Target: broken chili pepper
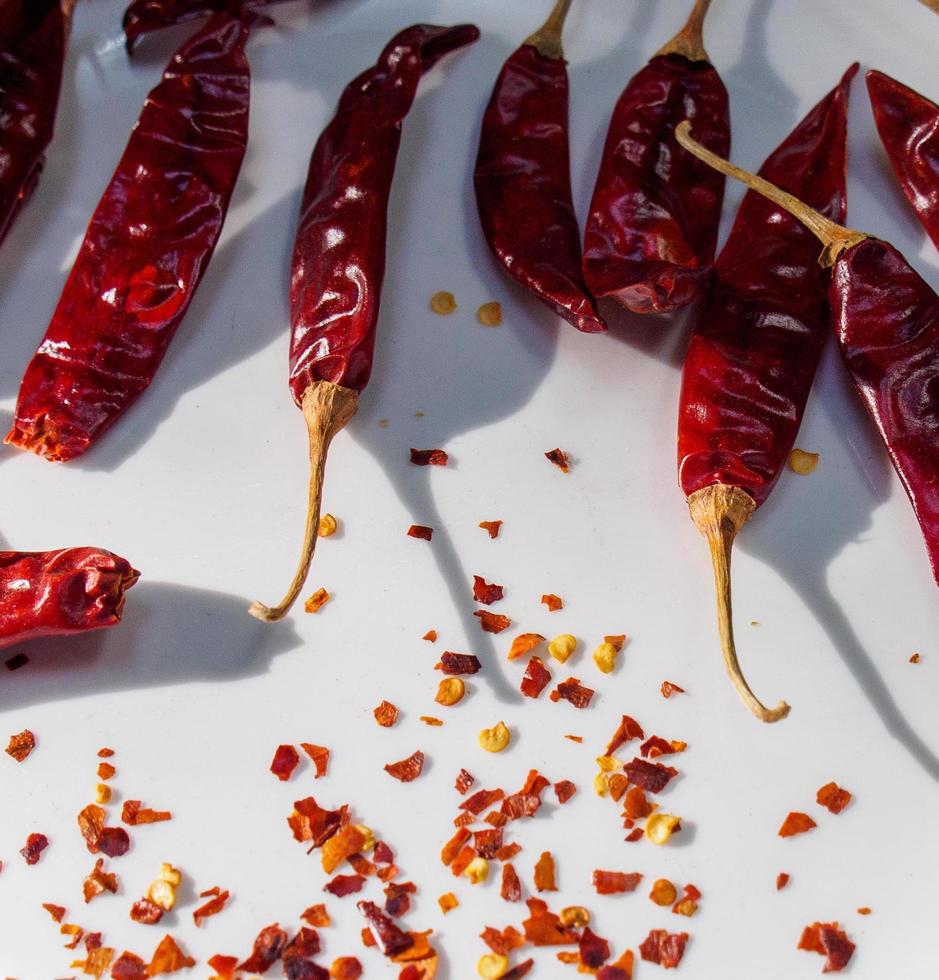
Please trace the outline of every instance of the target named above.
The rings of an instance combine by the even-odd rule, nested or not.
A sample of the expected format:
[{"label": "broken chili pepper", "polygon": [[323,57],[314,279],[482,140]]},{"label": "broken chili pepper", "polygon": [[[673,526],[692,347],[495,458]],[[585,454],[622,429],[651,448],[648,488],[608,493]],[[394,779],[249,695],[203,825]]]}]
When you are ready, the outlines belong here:
[{"label": "broken chili pepper", "polygon": [[[745,681],[735,651],[731,606],[730,563],[734,537],[756,508],[765,502],[785,466],[796,437],[829,328],[828,272],[818,267],[815,237],[782,209],[754,192],[745,195],[728,239],[717,260],[711,284],[685,360],[679,410],[678,447],[679,480],[693,520],[710,545],[718,600],[718,624],[725,666],[738,693],[757,718],[769,723],[785,717],[790,708],[783,702],[771,710],[760,703]],[[843,220],[846,210],[846,141],[848,90],[857,69],[856,63],[768,158],[759,172],[797,196],[803,196],[833,220]]]},{"label": "broken chili pepper", "polygon": [[125,12],[123,19],[123,29],[128,53],[132,53],[137,43],[144,35],[194,19],[209,17],[212,13],[232,10],[236,5],[247,10],[282,2],[286,0],[132,0]]},{"label": "broken chili pepper", "polygon": [[613,111],[586,225],[584,249],[584,272],[587,285],[596,297],[613,297],[636,313],[663,312],[678,309],[698,297],[707,280],[716,245],[724,188],[723,177],[709,172],[674,141],[674,127],[685,117],[691,118],[704,143],[723,156],[730,150],[730,125],[727,93],[702,44],[702,27],[711,0],[697,0],[685,27],[667,43],[629,83]]},{"label": "broken chili pepper", "polygon": [[480,32],[473,24],[447,28],[417,24],[393,36],[376,63],[348,84],[341,97],[335,115],[318,140],[309,167],[292,259],[291,302],[290,390],[308,425],[311,470],[306,528],[298,568],[286,595],[275,608],[254,602],[249,612],[266,623],[284,618],[304,585],[313,557],[319,520],[325,462],[331,440],[355,414],[360,393],[367,385],[371,372],[385,261],[388,203],[404,118],[412,105],[421,76],[446,54],[477,40]]},{"label": "broken chili pepper", "polygon": [[248,15],[221,13],[174,54],[158,86],[150,92],[120,162],[94,214],[46,334],[25,371],[18,398],[13,426],[5,441],[53,461],[68,461],[88,450],[149,386],[194,296],[216,246],[247,145],[250,74],[244,51],[249,32]]},{"label": "broken chili pepper", "polygon": [[561,43],[563,25],[572,0],[557,0],[546,22],[511,55],[501,70],[485,112],[474,173],[474,184],[481,225],[490,248],[508,274],[574,327],[589,334],[607,329],[582,278],[579,232],[572,199],[569,148],[569,80]]}]

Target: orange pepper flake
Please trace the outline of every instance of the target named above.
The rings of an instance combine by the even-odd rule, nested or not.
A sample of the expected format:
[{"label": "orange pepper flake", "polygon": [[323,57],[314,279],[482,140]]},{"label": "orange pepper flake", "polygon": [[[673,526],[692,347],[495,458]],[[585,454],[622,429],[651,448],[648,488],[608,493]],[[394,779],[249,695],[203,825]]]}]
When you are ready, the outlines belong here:
[{"label": "orange pepper flake", "polygon": [[319,588],[307,599],[304,605],[305,612],[310,614],[317,613],[320,609],[331,597],[326,588]]},{"label": "orange pepper flake", "polygon": [[426,466],[426,465],[445,466],[448,464],[449,456],[443,449],[420,449],[410,448],[410,460],[411,464]]},{"label": "orange pepper flake", "polygon": [[299,755],[294,747],[288,744],[281,744],[276,750],[269,769],[281,781],[288,781],[299,762]]},{"label": "orange pepper flake", "polygon": [[154,953],[148,968],[148,975],[152,977],[165,973],[171,973],[186,968],[194,966],[196,961],[183,952],[172,937],[167,934],[162,939]]},{"label": "orange pepper flake", "polygon": [[427,526],[411,525],[407,531],[407,535],[412,537],[429,541],[432,540],[433,529]]},{"label": "orange pepper flake", "polygon": [[99,779],[103,780],[107,780],[113,777],[116,771],[114,766],[105,762],[101,762],[97,768],[97,774]]},{"label": "orange pepper flake", "polygon": [[319,903],[311,906],[304,911],[300,916],[301,920],[313,927],[327,927],[331,925],[331,921],[326,908],[325,904]]},{"label": "orange pepper flake", "polygon": [[550,891],[557,891],[554,859],[551,853],[546,851],[542,853],[535,865],[534,872],[534,881],[535,887],[538,892]]},{"label": "orange pepper flake", "polygon": [[685,693],[685,690],[676,684],[667,680],[662,682],[660,689],[661,693],[664,698],[669,699],[673,694],[680,693]]},{"label": "orange pepper flake", "polygon": [[366,843],[366,835],[357,827],[353,825],[348,825],[324,842],[321,849],[321,862],[323,870],[328,874],[332,874],[347,858],[362,851]]},{"label": "orange pepper flake", "polygon": [[399,712],[396,706],[387,700],[384,700],[374,709],[373,714],[378,725],[385,728],[392,727],[397,721]]},{"label": "orange pepper flake", "polygon": [[385,771],[390,775],[402,782],[410,782],[417,778],[422,772],[424,761],[424,753],[418,750],[405,759],[384,766]]},{"label": "orange pepper flake", "polygon": [[576,785],[569,780],[562,780],[554,784],[554,791],[560,804],[566,803],[576,792]]},{"label": "orange pepper flake", "polygon": [[571,734],[567,734],[563,736],[566,739],[579,744],[583,743],[583,737],[576,735]]},{"label": "orange pepper flake", "polygon": [[43,903],[42,906],[50,915],[56,923],[61,923],[66,913],[66,909],[64,907],[48,903]]},{"label": "orange pepper flake", "polygon": [[857,913],[863,916],[871,915],[872,911],[870,907],[865,906],[857,908]]},{"label": "orange pepper flake", "polygon": [[597,894],[602,895],[618,894],[635,891],[644,876],[640,873],[627,873],[597,869],[593,872],[592,881]]},{"label": "orange pepper flake", "polygon": [[422,638],[424,640],[432,643],[437,641],[438,636],[438,632],[434,629],[427,631]]},{"label": "orange pepper flake", "polygon": [[140,800],[127,800],[123,803],[121,818],[124,823],[131,826],[166,821],[172,819],[172,813],[168,811],[159,811],[148,808],[142,808]]},{"label": "orange pepper flake", "polygon": [[570,458],[568,453],[558,448],[554,449],[544,453],[545,457],[565,474],[569,473],[570,469]]},{"label": "orange pepper flake", "polygon": [[838,972],[847,965],[856,947],[839,927],[838,922],[826,923],[815,922],[803,930],[797,948],[828,956],[822,972]]},{"label": "orange pepper flake", "polygon": [[436,718],[432,716],[420,716],[420,720],[428,726],[437,727],[443,726],[444,722],[440,719]]},{"label": "orange pepper flake", "polygon": [[362,975],[362,968],[361,964],[357,958],[345,956],[334,960],[329,969],[329,977],[333,980],[358,980]]},{"label": "orange pepper flake", "polygon": [[776,890],[779,891],[786,887],[790,880],[790,876],[788,873],[782,872],[777,875],[776,882]]},{"label": "orange pepper flake", "polygon": [[507,616],[503,615],[494,614],[486,610],[478,610],[473,614],[479,618],[481,627],[483,631],[497,634],[502,632],[511,626],[511,621]]},{"label": "orange pepper flake", "polygon": [[463,796],[475,782],[475,777],[464,768],[461,768],[456,778],[455,785],[456,790]]},{"label": "orange pepper flake", "polygon": [[330,754],[330,750],[326,747],[308,743],[301,743],[300,747],[306,753],[313,763],[315,767],[315,774],[314,778],[318,779],[326,775],[327,771]]},{"label": "orange pepper flake", "polygon": [[117,890],[118,880],[116,874],[108,873],[103,870],[104,858],[99,858],[95,863],[93,870],[85,877],[83,884],[83,890],[84,900],[86,904],[99,895],[106,891],[114,894]]},{"label": "orange pepper flake", "polygon": [[197,909],[193,911],[193,919],[196,926],[200,926],[205,919],[215,915],[222,911],[231,894],[227,890],[223,891],[216,887],[200,894],[200,898],[209,898],[206,902]]},{"label": "orange pepper flake", "polygon": [[807,832],[817,826],[814,820],[806,814],[801,812],[790,812],[785,819],[778,832],[779,837],[790,837]]},{"label": "orange pepper flake", "polygon": [[824,785],[817,791],[816,800],[818,804],[825,807],[833,814],[840,814],[850,802],[852,798],[852,794],[832,781]]},{"label": "orange pepper flake", "polygon": [[69,965],[73,968],[81,968],[84,973],[100,979],[107,971],[113,959],[115,952],[113,948],[100,946],[87,949],[85,960],[80,961],[76,960]]},{"label": "orange pepper flake", "polygon": [[538,647],[546,639],[543,635],[536,633],[523,633],[515,637],[512,642],[508,655],[508,660],[513,660],[525,655]]},{"label": "orange pepper flake", "polygon": [[677,891],[673,883],[666,879],[657,879],[653,886],[649,896],[654,903],[659,906],[668,906],[675,902],[677,895]]},{"label": "orange pepper flake", "polygon": [[488,521],[489,520],[480,522],[478,526],[482,529],[486,530],[489,535],[490,539],[498,538],[503,521],[502,520]]},{"label": "orange pepper flake", "polygon": [[909,663],[916,664],[920,663],[921,659],[921,655],[918,653],[913,653],[909,659]]},{"label": "orange pepper flake", "polygon": [[103,747],[97,752],[98,757],[103,758],[107,758],[111,757],[115,754],[113,749],[107,747]]},{"label": "orange pepper flake", "polygon": [[5,751],[9,755],[16,761],[21,763],[26,759],[36,746],[35,735],[28,728],[20,733],[10,736],[8,745]]},{"label": "orange pepper flake", "polygon": [[618,634],[616,635],[607,635],[603,636],[604,642],[609,643],[620,653],[627,639],[626,634]]},{"label": "orange pepper flake", "polygon": [[448,892],[441,895],[438,899],[438,904],[441,910],[445,915],[455,908],[459,906],[459,901],[453,892]]},{"label": "orange pepper flake", "polygon": [[549,612],[556,612],[563,608],[563,600],[558,596],[554,594],[543,594],[540,601],[546,606]]}]

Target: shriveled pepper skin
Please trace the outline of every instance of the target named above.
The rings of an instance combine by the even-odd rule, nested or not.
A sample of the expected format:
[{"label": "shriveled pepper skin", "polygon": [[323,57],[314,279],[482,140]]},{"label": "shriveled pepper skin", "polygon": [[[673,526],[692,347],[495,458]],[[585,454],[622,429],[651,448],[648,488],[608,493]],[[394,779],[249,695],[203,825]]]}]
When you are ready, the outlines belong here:
[{"label": "shriveled pepper skin", "polygon": [[470,24],[447,28],[417,24],[398,33],[388,44],[375,65],[356,77],[343,91],[334,117],[319,138],[310,163],[293,255],[291,283],[291,333],[289,386],[299,406],[308,387],[323,380],[356,391],[364,390],[371,372],[385,260],[388,202],[404,119],[412,104],[421,76],[446,54],[478,39],[478,29]]},{"label": "shriveled pepper skin", "polygon": [[727,92],[716,70],[708,61],[692,61],[677,53],[653,57],[628,85],[616,105],[609,128],[585,230],[583,263],[586,283],[595,297],[613,297],[635,313],[668,312],[688,304],[702,292],[714,258],[724,190],[724,177],[683,150],[674,139],[674,128],[684,119],[690,119],[697,140],[714,152],[726,157],[730,148],[730,124]]},{"label": "shriveled pepper skin", "polygon": [[190,20],[210,16],[213,12],[247,10],[279,3],[286,0],[132,0],[124,13],[123,26],[127,49],[130,54],[138,42],[144,35]]},{"label": "shriveled pepper skin", "polygon": [[86,547],[44,552],[22,552],[0,551],[0,649],[25,640],[48,636],[72,634],[114,625],[120,621],[123,610],[125,591],[136,583],[139,573],[124,559],[106,551]]},{"label": "shriveled pepper skin", "polygon": [[68,29],[67,21],[60,0],[5,0],[0,6],[0,243],[3,240],[18,210],[35,188],[43,165],[45,152],[52,138],[61,85]]},{"label": "shriveled pepper skin", "polygon": [[93,217],[47,332],[26,370],[19,393],[13,428],[5,440],[51,460],[66,461],[86,451],[149,385],[197,289],[218,240],[246,148],[250,77],[244,50],[249,28],[239,18],[220,13],[174,55],[160,83],[149,95],[119,165]]},{"label": "shriveled pepper skin", "polygon": [[[820,249],[817,238],[797,220],[753,190],[744,196],[730,235],[719,256],[685,362],[679,408],[678,461],[680,485],[687,496],[709,485],[724,484],[744,489],[759,506],[766,500],[781,472],[794,443],[830,325],[827,292],[831,274],[817,263]],[[846,215],[846,136],[849,86],[859,67],[855,64],[846,72],[838,86],[816,105],[765,162],[759,174],[840,224]]]},{"label": "shriveled pepper skin", "polygon": [[866,76],[869,95],[879,135],[900,185],[935,245],[939,249],[939,106],[900,82],[878,71],[869,71]]},{"label": "shriveled pepper skin", "polygon": [[569,150],[569,84],[565,59],[545,56],[533,44],[524,44],[507,60],[499,76],[484,116],[474,175],[474,183],[481,224],[488,244],[509,275],[580,331],[591,333],[607,329],[583,280],[579,231],[572,201]]},{"label": "shriveled pepper skin", "polygon": [[892,245],[870,237],[844,252],[834,266],[829,299],[843,358],[859,392],[877,426],[919,521],[936,580],[939,584],[939,297]]}]

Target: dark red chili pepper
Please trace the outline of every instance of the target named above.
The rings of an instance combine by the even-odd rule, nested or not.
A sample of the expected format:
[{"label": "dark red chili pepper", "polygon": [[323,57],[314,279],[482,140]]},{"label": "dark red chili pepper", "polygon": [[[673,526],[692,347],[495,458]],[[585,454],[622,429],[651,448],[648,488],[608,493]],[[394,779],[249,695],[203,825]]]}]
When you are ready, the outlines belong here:
[{"label": "dark red chili pepper", "polygon": [[73,0],[6,0],[0,13],[0,243],[5,236],[18,210],[35,188],[43,165],[45,152],[52,138],[59,96]]},{"label": "dark red chili pepper", "polygon": [[136,583],[140,575],[126,560],[106,551],[90,548],[73,548],[47,552],[20,552],[0,551],[0,649],[25,640],[46,636],[66,635],[115,625],[121,620],[125,591]]},{"label": "dark red chili pepper", "polygon": [[371,372],[385,261],[388,203],[404,118],[412,105],[421,76],[446,54],[477,40],[480,32],[472,25],[445,27],[414,25],[393,36],[374,66],[363,72],[345,88],[333,118],[319,138],[310,163],[293,254],[291,284],[290,389],[308,424],[311,473],[305,538],[297,571],[285,598],[274,609],[255,602],[249,612],[263,621],[275,621],[286,615],[303,587],[315,550],[326,455],[332,438],[355,413],[360,392],[366,387]]},{"label": "dark red chili pepper", "polygon": [[572,0],[558,0],[548,20],[506,62],[495,85],[483,121],[474,175],[474,183],[481,224],[489,246],[509,275],[582,332],[599,332],[607,329],[584,282],[581,267],[580,238],[572,199],[569,150],[569,82],[561,45],[563,23]]},{"label": "dark red chili pepper", "polygon": [[144,35],[190,20],[207,17],[216,12],[249,10],[282,2],[286,0],[132,0],[125,12],[123,19],[123,28],[128,53],[132,53],[135,46]]},{"label": "dark red chili pepper", "polygon": [[13,427],[5,441],[55,461],[70,460],[87,450],[147,388],[191,302],[215,248],[247,146],[250,75],[244,50],[249,28],[242,18],[220,13],[174,55],[159,85],[150,93],[116,171],[94,215],[45,337],[27,368],[20,389]]},{"label": "dark red chili pepper", "polygon": [[710,0],[698,0],[685,27],[631,80],[614,109],[587,220],[584,245],[584,272],[587,285],[596,297],[612,297],[637,313],[664,312],[678,309],[695,299],[704,289],[715,252],[725,180],[681,149],[674,139],[674,128],[682,119],[690,118],[703,144],[725,156],[731,147],[728,95],[702,44],[702,26]]},{"label": "dark red chili pepper", "polygon": [[869,71],[866,76],[868,91],[879,135],[900,185],[935,245],[939,248],[939,106],[891,77],[878,71]]},{"label": "dark red chili pepper", "polygon": [[771,184],[711,154],[689,137],[683,123],[678,132],[682,145],[728,175],[737,178],[770,199],[806,225],[824,245],[820,263],[832,269],[829,302],[843,358],[863,400],[877,426],[919,520],[934,573],[939,583],[939,298],[894,247],[867,234],[843,227]]}]

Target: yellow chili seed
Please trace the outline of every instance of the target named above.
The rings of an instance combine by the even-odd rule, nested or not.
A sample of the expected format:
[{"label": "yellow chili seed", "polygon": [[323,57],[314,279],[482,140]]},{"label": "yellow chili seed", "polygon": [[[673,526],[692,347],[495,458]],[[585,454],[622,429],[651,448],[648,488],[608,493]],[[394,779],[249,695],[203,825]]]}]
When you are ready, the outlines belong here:
[{"label": "yellow chili seed", "polygon": [[680,818],[666,813],[654,813],[648,817],[645,826],[645,836],[654,843],[664,846],[680,822]]},{"label": "yellow chili seed", "polygon": [[610,772],[617,771],[623,768],[623,762],[614,756],[599,756],[596,761],[599,767],[602,772]]},{"label": "yellow chili seed", "polygon": [[590,921],[590,914],[584,907],[578,906],[565,907],[560,911],[559,916],[561,922],[565,927],[581,929],[587,926]]},{"label": "yellow chili seed", "polygon": [[560,634],[553,639],[549,644],[548,649],[550,655],[562,664],[566,662],[575,651],[577,644],[576,638],[570,634]]},{"label": "yellow chili seed", "polygon": [[475,885],[485,881],[488,877],[489,863],[487,859],[482,857],[477,856],[470,861],[466,868],[464,873],[471,883]]},{"label": "yellow chili seed", "polygon": [[605,773],[602,770],[595,775],[593,784],[595,792],[597,796],[604,797],[608,795],[608,785]]},{"label": "yellow chili seed", "polygon": [[465,694],[465,683],[460,677],[453,676],[442,679],[439,683],[435,701],[444,706],[452,706],[458,704],[463,698]]},{"label": "yellow chili seed", "polygon": [[501,304],[497,302],[487,302],[479,307],[477,314],[478,321],[484,326],[489,327],[496,327],[501,325],[502,321],[502,317]]},{"label": "yellow chili seed", "polygon": [[788,464],[791,470],[800,475],[809,475],[816,469],[819,459],[819,454],[804,451],[795,447],[791,452],[788,459]]},{"label": "yellow chili seed", "polygon": [[112,791],[110,787],[103,783],[98,783],[96,786],[96,803],[101,804],[107,804],[110,800],[112,795]]},{"label": "yellow chili seed", "polygon": [[611,642],[603,642],[597,647],[593,653],[593,660],[599,670],[606,674],[612,673],[614,669],[618,650]]},{"label": "yellow chili seed", "polygon": [[478,962],[477,969],[479,976],[487,980],[500,980],[508,970],[509,966],[509,961],[507,957],[500,954],[491,953],[482,956]]},{"label": "yellow chili seed", "polygon": [[447,291],[438,291],[431,297],[430,306],[433,312],[442,315],[447,315],[453,313],[457,308],[457,304],[454,295]]},{"label": "yellow chili seed", "polygon": [[507,726],[501,720],[492,728],[483,729],[478,736],[479,745],[487,751],[495,753],[503,751],[509,744],[511,739],[511,734]]},{"label": "yellow chili seed", "polygon": [[338,523],[335,517],[331,514],[327,513],[321,517],[318,528],[318,533],[319,537],[329,537],[336,533],[338,527]]}]

